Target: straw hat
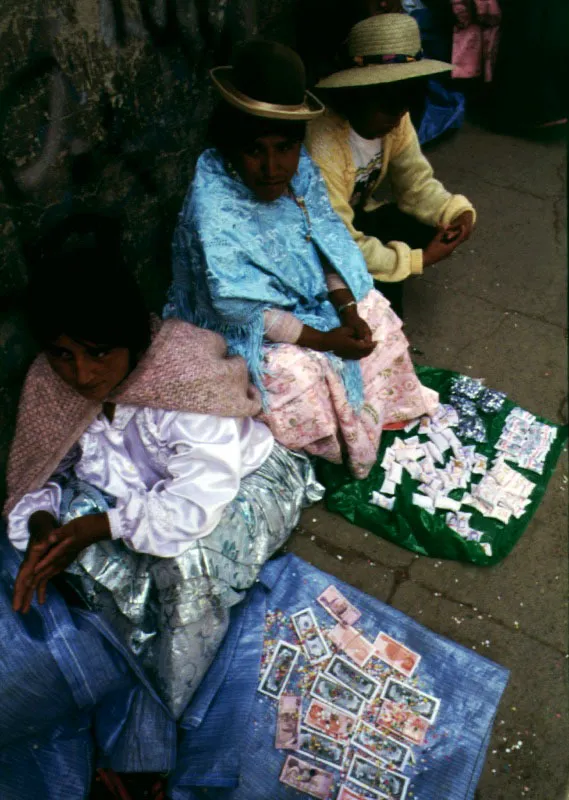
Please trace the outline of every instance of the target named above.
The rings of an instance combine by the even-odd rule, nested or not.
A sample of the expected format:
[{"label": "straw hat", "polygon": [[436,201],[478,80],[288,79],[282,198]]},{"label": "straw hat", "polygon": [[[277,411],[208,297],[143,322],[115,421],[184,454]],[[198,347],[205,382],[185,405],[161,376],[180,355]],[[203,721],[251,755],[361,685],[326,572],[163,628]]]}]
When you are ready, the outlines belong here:
[{"label": "straw hat", "polygon": [[323,113],[324,107],[320,101],[306,90],[306,78],[304,64],[300,58],[292,49],[275,42],[256,40],[244,44],[238,51],[232,65],[214,68],[209,72],[218,91],[224,100],[247,114],[267,118],[286,120],[309,120]]},{"label": "straw hat", "polygon": [[419,28],[415,20],[406,13],[375,15],[358,23],[351,30],[347,42],[350,59],[354,66],[332,74],[318,83],[317,88],[338,88],[373,85],[432,75],[452,70],[452,64],[423,57]]}]

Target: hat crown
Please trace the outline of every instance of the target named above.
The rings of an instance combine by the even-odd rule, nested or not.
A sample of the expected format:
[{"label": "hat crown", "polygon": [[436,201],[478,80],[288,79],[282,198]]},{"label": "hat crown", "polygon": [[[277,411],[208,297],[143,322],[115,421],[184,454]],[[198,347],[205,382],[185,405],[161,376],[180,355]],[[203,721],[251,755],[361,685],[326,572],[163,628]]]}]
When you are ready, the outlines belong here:
[{"label": "hat crown", "polygon": [[373,56],[397,54],[415,56],[421,49],[421,41],[419,29],[416,21],[409,15],[402,13],[392,13],[373,16],[358,23],[351,29],[348,39],[348,47],[350,56]]},{"label": "hat crown", "polygon": [[244,95],[261,102],[285,105],[298,105],[303,102],[306,89],[306,80],[304,64],[299,56],[291,48],[276,42],[261,40],[253,40],[241,46],[236,53],[233,63],[233,83]]}]

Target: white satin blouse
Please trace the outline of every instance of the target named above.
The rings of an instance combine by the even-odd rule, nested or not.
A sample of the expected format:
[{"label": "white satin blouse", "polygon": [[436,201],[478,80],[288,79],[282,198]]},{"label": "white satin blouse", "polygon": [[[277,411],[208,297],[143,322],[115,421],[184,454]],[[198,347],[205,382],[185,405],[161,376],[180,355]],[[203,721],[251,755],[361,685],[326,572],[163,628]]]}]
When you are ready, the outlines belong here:
[{"label": "white satin blouse", "polygon": [[[223,418],[199,414],[166,411],[117,405],[112,423],[102,413],[79,439],[79,460],[74,466],[77,477],[115,497],[116,505],[108,514],[113,539],[121,538],[133,550],[163,557],[172,557],[183,553],[195,539],[208,535],[217,525],[226,506],[236,497],[241,479],[258,469],[271,454],[274,441],[269,429],[261,422],[248,418]],[[62,491],[56,482],[50,481],[41,489],[25,495],[9,514],[8,535],[15,548],[26,550],[29,536],[27,523],[31,513],[43,509],[58,517]]]}]

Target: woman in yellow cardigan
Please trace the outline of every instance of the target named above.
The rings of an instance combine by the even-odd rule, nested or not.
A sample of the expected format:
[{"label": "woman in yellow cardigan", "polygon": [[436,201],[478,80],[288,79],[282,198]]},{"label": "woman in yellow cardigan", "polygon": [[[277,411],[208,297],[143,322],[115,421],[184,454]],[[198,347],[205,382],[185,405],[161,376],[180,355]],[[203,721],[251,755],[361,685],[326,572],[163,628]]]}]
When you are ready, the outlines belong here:
[{"label": "woman in yellow cardigan", "polygon": [[[331,75],[317,83],[328,105],[327,112],[308,126],[307,146],[326,182],[333,207],[341,216],[364,255],[369,271],[398,315],[402,316],[402,281],[411,275],[421,274],[424,268],[449,256],[455,248],[469,237],[475,222],[475,211],[466,197],[449,193],[433,175],[432,168],[422,152],[408,111],[425,96],[427,76],[451,70],[452,65],[422,57],[419,29],[414,19],[404,14],[383,14],[364,20],[353,27],[347,40],[352,67]],[[396,204],[380,205],[373,197],[384,178],[389,178]]]}]

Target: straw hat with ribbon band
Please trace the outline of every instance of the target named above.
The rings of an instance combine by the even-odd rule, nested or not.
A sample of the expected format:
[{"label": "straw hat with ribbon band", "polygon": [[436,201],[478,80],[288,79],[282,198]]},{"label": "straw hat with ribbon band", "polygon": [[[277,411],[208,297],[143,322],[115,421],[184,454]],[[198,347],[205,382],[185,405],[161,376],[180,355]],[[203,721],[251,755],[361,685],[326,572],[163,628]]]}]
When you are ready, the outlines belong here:
[{"label": "straw hat with ribbon band", "polygon": [[273,42],[256,40],[244,44],[238,51],[231,66],[223,66],[212,69],[210,73],[214,84],[224,100],[246,114],[267,118],[296,121],[309,120],[323,113],[324,107],[320,101],[306,90],[306,78],[303,62],[295,52],[286,46]]},{"label": "straw hat with ribbon band", "polygon": [[316,88],[343,88],[361,86],[368,86],[427,76],[453,70],[452,64],[423,57],[419,28],[415,20],[404,13],[375,15],[353,26],[347,41],[349,57],[353,66],[332,74],[318,83]]}]

